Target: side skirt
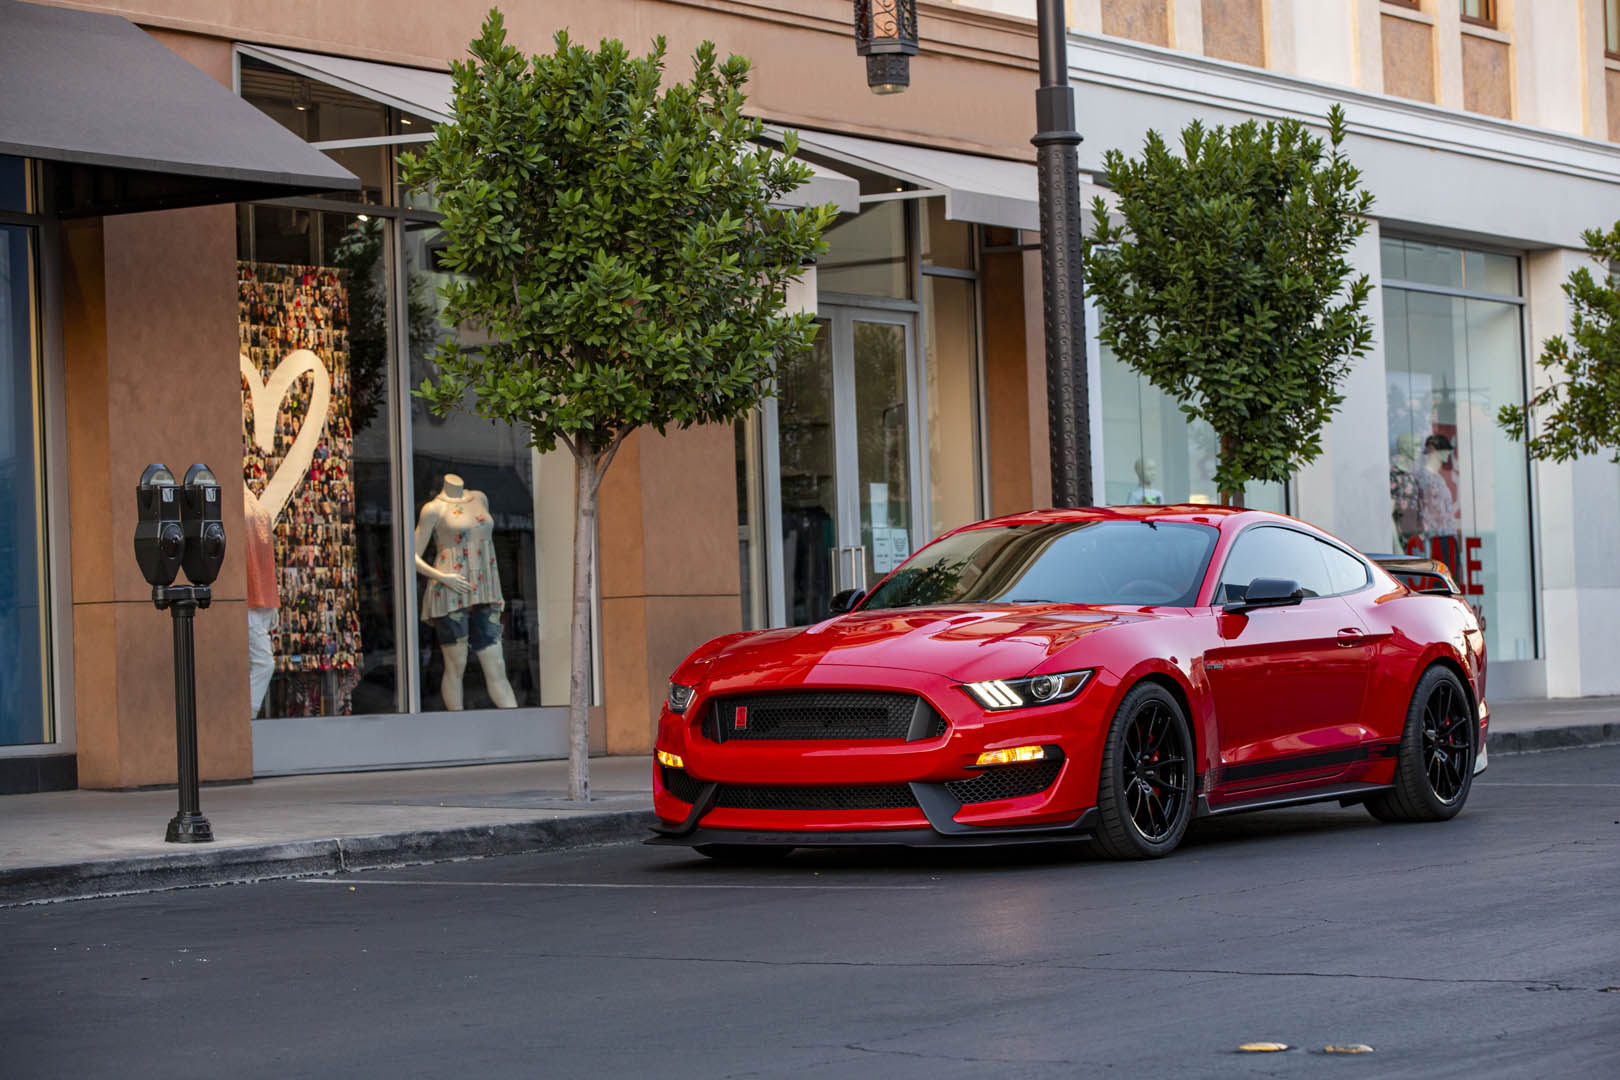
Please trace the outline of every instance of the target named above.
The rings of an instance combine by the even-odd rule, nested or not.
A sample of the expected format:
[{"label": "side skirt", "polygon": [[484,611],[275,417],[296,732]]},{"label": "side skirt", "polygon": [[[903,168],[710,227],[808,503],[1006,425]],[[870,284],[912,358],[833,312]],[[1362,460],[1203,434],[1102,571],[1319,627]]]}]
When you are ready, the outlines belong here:
[{"label": "side skirt", "polygon": [[1346,806],[1358,803],[1373,795],[1390,789],[1391,785],[1356,783],[1301,791],[1282,796],[1265,796],[1249,799],[1241,799],[1211,807],[1206,795],[1199,796],[1195,817],[1200,818],[1337,800]]}]

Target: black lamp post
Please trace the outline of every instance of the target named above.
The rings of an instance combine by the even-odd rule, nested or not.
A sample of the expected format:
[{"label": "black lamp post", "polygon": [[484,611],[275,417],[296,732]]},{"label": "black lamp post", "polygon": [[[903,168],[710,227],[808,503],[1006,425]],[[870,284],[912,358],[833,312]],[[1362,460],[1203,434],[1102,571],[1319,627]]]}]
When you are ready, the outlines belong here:
[{"label": "black lamp post", "polygon": [[1058,0],[1036,0],[1040,84],[1036,95],[1037,133],[1031,140],[1037,148],[1043,298],[1053,505],[1063,508],[1092,504],[1089,390],[1086,365],[1081,234],[1083,229],[1079,191],[1077,146],[1083,139],[1076,129],[1075,93],[1068,83],[1065,6]]},{"label": "black lamp post", "polygon": [[868,86],[874,93],[887,94],[902,92],[909,84],[909,58],[918,52],[917,9],[915,0],[854,0],[856,46],[858,54],[866,57]]}]

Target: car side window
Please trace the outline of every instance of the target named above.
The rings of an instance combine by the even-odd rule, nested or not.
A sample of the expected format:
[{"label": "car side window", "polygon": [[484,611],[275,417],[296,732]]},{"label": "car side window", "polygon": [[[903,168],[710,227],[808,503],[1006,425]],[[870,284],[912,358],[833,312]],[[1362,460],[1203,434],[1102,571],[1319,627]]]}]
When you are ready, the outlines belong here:
[{"label": "car side window", "polygon": [[1331,596],[1336,590],[1323,555],[1328,546],[1311,537],[1287,528],[1262,526],[1249,528],[1238,537],[1226,562],[1214,602],[1221,605],[1242,600],[1251,581],[1256,578],[1275,578],[1296,580],[1305,590],[1307,596]]},{"label": "car side window", "polygon": [[1326,563],[1333,594],[1342,594],[1352,592],[1365,586],[1369,580],[1368,570],[1362,562],[1340,549],[1318,541]]}]

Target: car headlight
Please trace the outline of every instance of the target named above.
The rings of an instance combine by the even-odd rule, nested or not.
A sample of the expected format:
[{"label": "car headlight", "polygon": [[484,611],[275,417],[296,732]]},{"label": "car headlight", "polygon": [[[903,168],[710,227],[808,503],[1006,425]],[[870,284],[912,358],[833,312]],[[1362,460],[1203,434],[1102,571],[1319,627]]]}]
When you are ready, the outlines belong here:
[{"label": "car headlight", "polygon": [[1095,671],[1088,669],[1079,671],[1041,675],[1011,680],[991,680],[962,684],[964,688],[987,710],[1002,710],[1050,704],[1067,700],[1075,696],[1088,682]]},{"label": "car headlight", "polygon": [[676,683],[672,681],[669,685],[667,696],[667,705],[670,711],[678,714],[684,713],[690,704],[695,692],[694,687]]}]

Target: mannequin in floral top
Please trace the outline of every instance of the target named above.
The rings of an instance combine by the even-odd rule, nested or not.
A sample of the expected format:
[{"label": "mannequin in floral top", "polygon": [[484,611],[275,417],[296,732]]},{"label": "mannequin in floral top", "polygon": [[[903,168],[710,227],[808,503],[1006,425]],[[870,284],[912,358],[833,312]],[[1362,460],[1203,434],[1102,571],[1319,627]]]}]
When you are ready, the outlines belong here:
[{"label": "mannequin in floral top", "polygon": [[[444,663],[441,693],[447,710],[463,709],[463,681],[469,648],[482,667],[486,689],[497,708],[515,708],[517,701],[507,677],[501,643],[501,614],[504,606],[493,543],[493,523],[487,499],[482,492],[465,490],[461,476],[447,474],[441,492],[423,507],[415,530],[416,568],[429,581],[422,600],[421,618],[435,625]],[[424,557],[431,541],[438,549],[432,565]]]}]

